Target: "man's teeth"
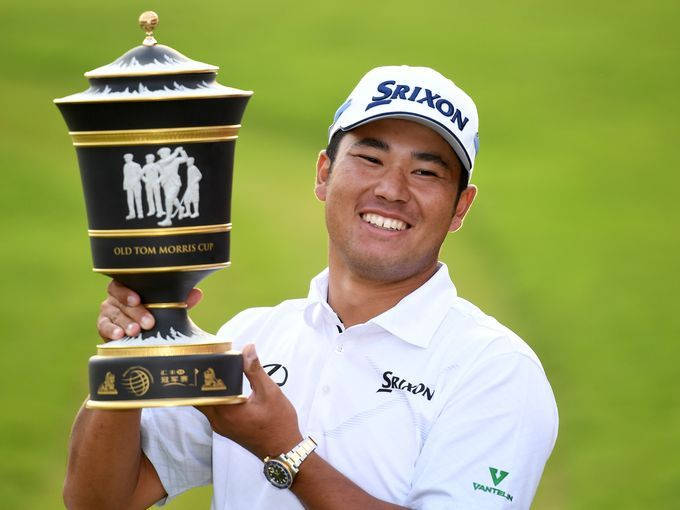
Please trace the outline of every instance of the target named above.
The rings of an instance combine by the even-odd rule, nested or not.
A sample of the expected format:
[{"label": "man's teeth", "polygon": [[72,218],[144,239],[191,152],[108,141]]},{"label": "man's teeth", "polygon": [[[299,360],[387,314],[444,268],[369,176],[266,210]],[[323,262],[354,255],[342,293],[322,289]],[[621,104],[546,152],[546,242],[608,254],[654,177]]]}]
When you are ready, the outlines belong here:
[{"label": "man's teeth", "polygon": [[362,219],[367,222],[371,224],[385,229],[402,231],[407,228],[407,224],[401,220],[390,218],[386,218],[376,214],[371,213],[367,213],[362,215]]}]

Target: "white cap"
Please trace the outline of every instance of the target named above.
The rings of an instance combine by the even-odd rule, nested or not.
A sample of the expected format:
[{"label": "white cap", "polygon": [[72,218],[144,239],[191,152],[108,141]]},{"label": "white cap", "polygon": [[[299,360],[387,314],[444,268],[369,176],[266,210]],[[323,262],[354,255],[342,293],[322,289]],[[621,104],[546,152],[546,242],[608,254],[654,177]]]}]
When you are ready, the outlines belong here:
[{"label": "white cap", "polygon": [[476,107],[472,99],[449,79],[432,69],[424,67],[396,66],[386,66],[373,69],[363,76],[346,101],[339,107],[329,128],[329,141],[338,130],[348,131],[366,123],[383,118],[398,118],[418,122],[434,130],[450,144],[470,177],[479,145],[478,130],[479,121]]}]

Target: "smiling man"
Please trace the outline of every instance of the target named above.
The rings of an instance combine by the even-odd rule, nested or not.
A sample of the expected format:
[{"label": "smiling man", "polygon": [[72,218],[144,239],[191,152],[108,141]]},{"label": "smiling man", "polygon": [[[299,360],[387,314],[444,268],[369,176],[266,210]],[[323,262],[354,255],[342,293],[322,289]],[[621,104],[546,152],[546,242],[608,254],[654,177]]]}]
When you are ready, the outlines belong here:
[{"label": "smiling man", "polygon": [[[120,411],[81,410],[73,429],[65,496],[69,508],[143,508],[155,502],[163,502],[192,487],[213,483],[213,509],[363,509],[402,508],[433,509],[528,509],[557,436],[557,411],[552,391],[536,355],[518,336],[457,295],[446,266],[437,260],[445,235],[460,228],[478,190],[469,183],[478,147],[478,119],[474,102],[452,82],[430,68],[379,67],[367,73],[337,112],[329,131],[329,146],[318,156],[315,195],[324,202],[329,242],[329,267],[312,280],[307,298],[286,301],[275,307],[245,310],[223,326],[217,334],[243,349],[245,374],[251,390],[247,403],[230,406]],[[133,336],[154,323],[136,294],[113,282],[97,324],[104,339]],[[191,292],[189,306],[200,300],[200,291]]]}]

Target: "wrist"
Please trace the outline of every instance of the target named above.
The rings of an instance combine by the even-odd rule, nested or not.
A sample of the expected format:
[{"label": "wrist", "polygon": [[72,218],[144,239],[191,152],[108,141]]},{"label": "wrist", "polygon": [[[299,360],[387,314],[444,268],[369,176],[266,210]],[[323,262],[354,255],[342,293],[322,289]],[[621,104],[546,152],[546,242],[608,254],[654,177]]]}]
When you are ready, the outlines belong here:
[{"label": "wrist", "polygon": [[266,457],[274,458],[280,454],[286,453],[290,451],[305,439],[299,431],[297,433],[276,438],[270,437],[267,441],[263,441],[255,444],[253,448],[248,448],[255,456],[262,460]]},{"label": "wrist", "polygon": [[298,469],[298,471],[293,481],[291,490],[295,492],[296,487],[305,483],[309,478],[314,476],[315,469],[318,468],[318,464],[321,459],[316,451],[312,451]]}]

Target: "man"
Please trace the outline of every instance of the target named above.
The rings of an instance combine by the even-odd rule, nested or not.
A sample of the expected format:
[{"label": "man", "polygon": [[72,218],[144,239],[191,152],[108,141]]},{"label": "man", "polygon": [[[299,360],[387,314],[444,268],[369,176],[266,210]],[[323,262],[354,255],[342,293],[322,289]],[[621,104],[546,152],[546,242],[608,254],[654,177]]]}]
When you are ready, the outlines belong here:
[{"label": "man", "polygon": [[128,214],[126,220],[134,219],[136,217],[139,219],[143,218],[143,214],[141,194],[142,169],[140,165],[133,160],[133,154],[127,152],[124,156],[124,166],[123,170],[124,176],[123,189],[127,192]]},{"label": "man", "polygon": [[[199,217],[199,198],[200,200],[199,183],[202,178],[202,174],[198,168],[194,163],[195,159],[192,157],[187,158],[187,186],[181,202],[183,203],[185,211],[184,215],[193,218]],[[192,210],[192,204],[193,206],[193,213]]]},{"label": "man", "polygon": [[145,185],[148,207],[148,216],[156,215],[159,218],[164,215],[161,198],[160,187],[160,182],[161,168],[155,161],[155,154],[146,154],[146,163],[142,170],[142,179]]},{"label": "man", "polygon": [[177,199],[181,185],[181,179],[179,175],[179,164],[187,162],[187,155],[181,146],[172,151],[167,147],[163,147],[158,150],[159,158],[158,164],[161,170],[160,175],[160,184],[162,187],[165,198],[165,208],[166,218],[158,223],[159,226],[168,226],[172,225],[173,209],[176,205],[179,214],[181,215],[183,208]]},{"label": "man", "polygon": [[[436,260],[445,235],[460,228],[477,192],[468,182],[477,150],[477,113],[473,101],[453,83],[431,69],[401,66],[374,69],[365,75],[337,113],[329,132],[329,145],[318,157],[315,195],[324,202],[329,240],[329,267],[312,281],[308,297],[272,307],[246,310],[224,325],[217,334],[243,350],[245,375],[253,393],[242,405],[116,412],[81,410],[74,426],[64,499],[71,508],[140,508],[198,485],[213,483],[213,509],[240,508],[383,509],[399,508],[438,509],[528,509],[556,437],[557,412],[552,392],[537,357],[521,339],[457,295],[445,265]],[[153,318],[139,304],[139,296],[113,282],[97,323],[104,338],[132,336],[153,325]],[[263,474],[263,460],[285,454],[297,470],[267,461]],[[189,306],[201,299],[196,289],[188,297]],[[267,364],[276,382],[262,369]]]}]

